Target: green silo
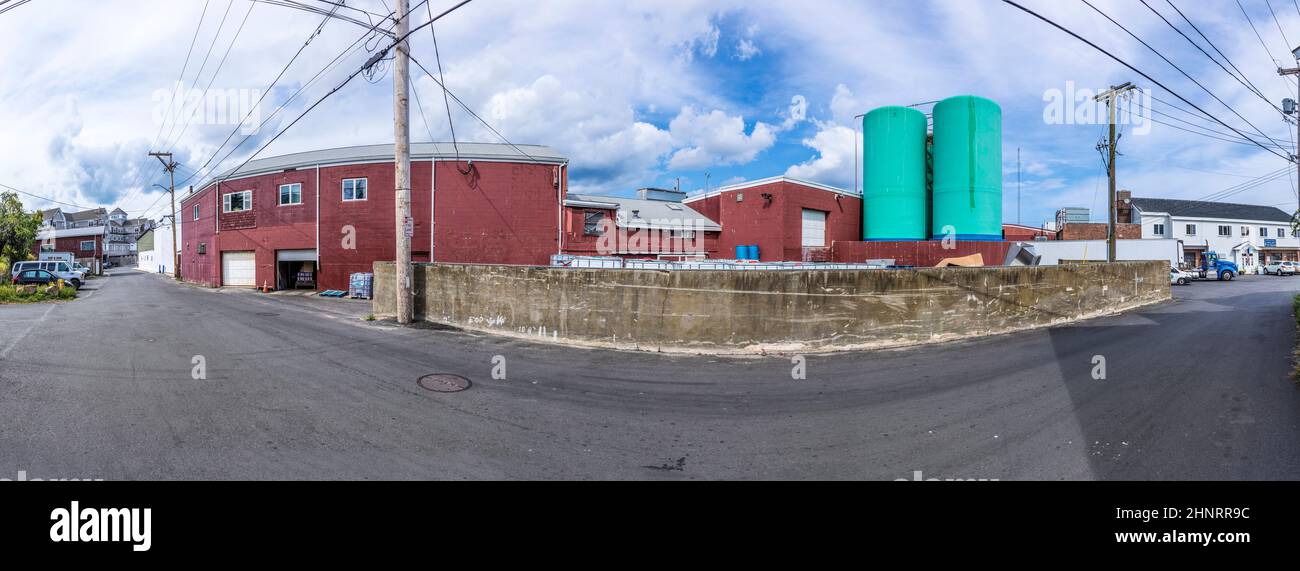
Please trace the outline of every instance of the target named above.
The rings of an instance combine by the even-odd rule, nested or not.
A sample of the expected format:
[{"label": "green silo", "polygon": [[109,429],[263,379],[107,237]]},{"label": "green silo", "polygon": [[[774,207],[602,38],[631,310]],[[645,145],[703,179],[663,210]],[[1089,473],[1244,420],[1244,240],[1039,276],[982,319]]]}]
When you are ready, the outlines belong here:
[{"label": "green silo", "polygon": [[926,154],[927,120],[925,114],[915,109],[888,105],[869,112],[863,119],[863,210],[862,223],[864,240],[926,240],[927,234]]},{"label": "green silo", "polygon": [[1002,117],[1000,107],[991,100],[974,96],[957,96],[940,101],[933,109],[934,130],[933,141],[933,196],[931,233],[933,239],[942,239],[951,231],[958,240],[1002,240]]}]

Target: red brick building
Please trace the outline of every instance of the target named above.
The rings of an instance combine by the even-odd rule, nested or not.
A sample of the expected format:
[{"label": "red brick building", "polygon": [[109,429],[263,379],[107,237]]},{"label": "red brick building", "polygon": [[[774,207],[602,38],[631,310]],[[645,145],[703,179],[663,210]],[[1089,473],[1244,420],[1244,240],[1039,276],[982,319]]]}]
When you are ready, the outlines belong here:
[{"label": "red brick building", "polygon": [[683,203],[685,194],[678,191],[645,188],[639,190],[637,199],[598,195],[569,194],[564,203],[562,249],[564,253],[582,256],[612,256],[630,259],[690,260],[720,257],[718,244],[721,226]]},{"label": "red brick building", "polygon": [[761,261],[825,261],[830,259],[830,248],[835,241],[857,241],[861,239],[862,200],[860,194],[822,184],[783,177],[775,177],[756,181],[727,186],[687,199],[685,204],[722,226],[717,246],[720,258],[735,258],[735,246],[758,245]]},{"label": "red brick building", "polygon": [[61,228],[43,227],[38,231],[32,246],[32,254],[38,257],[40,252],[61,252],[72,253],[75,259],[88,267],[97,268],[105,252],[104,243],[106,226],[91,226],[87,227]]},{"label": "red brick building", "polygon": [[1003,232],[1003,239],[1007,241],[1032,241],[1041,239],[1048,240],[1053,240],[1057,239],[1057,232],[1054,230],[1049,230],[1041,228],[1016,224],[1008,224],[1004,223],[1002,226]]},{"label": "red brick building", "polygon": [[[349,274],[370,271],[375,260],[394,260],[396,236],[393,145],[372,145],[306,152],[251,161],[236,172],[221,175],[182,199],[178,214],[182,221],[181,272],[183,280],[208,285],[285,288],[347,289]],[[412,260],[417,261],[546,265],[553,254],[559,253],[561,202],[567,186],[567,160],[548,147],[480,144],[415,143],[411,146],[412,174]]]}]

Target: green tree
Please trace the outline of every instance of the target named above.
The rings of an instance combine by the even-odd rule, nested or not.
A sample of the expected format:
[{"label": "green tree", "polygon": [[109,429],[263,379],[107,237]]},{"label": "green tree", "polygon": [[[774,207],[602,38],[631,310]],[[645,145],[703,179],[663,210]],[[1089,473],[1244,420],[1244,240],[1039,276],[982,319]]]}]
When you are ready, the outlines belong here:
[{"label": "green tree", "polygon": [[0,193],[0,264],[7,268],[12,262],[29,259],[42,218],[40,212],[27,212],[17,194],[13,192]]}]

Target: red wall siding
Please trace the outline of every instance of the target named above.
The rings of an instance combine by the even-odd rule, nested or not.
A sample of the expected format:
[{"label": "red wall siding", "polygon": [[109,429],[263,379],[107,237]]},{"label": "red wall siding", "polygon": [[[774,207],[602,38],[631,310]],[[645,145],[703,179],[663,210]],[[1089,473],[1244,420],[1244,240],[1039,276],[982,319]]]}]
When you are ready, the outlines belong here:
[{"label": "red wall siding", "polygon": [[832,247],[832,261],[840,263],[860,263],[874,259],[894,259],[897,266],[933,267],[945,258],[960,257],[977,253],[982,254],[984,265],[1001,266],[1012,242],[989,242],[985,241],[953,242],[954,249],[943,249],[943,241],[908,241],[890,242],[836,241]]},{"label": "red wall siding", "polygon": [[435,205],[437,221],[435,258],[438,262],[537,265],[550,265],[550,256],[559,252],[560,194],[554,183],[558,167],[551,165],[475,162],[477,173],[462,175],[451,161],[437,164]]},{"label": "red wall siding", "polygon": [[[54,243],[54,252],[61,252],[72,253],[76,259],[93,258],[99,259],[104,253],[102,236],[80,236],[76,237],[65,237],[55,238]],[[81,251],[80,246],[81,241],[95,241],[95,251]],[[33,256],[39,256],[42,241],[38,240],[33,243],[31,252]]]},{"label": "red wall siding", "polygon": [[[220,285],[221,252],[254,251],[257,284],[276,285],[276,250],[317,249],[317,170],[310,167],[221,183],[219,194],[214,184],[184,202],[181,209],[183,250],[181,269],[184,280],[211,286]],[[477,175],[467,182],[449,162],[438,165],[438,231],[436,255],[438,261],[546,265],[555,249],[559,197],[552,183],[555,166],[476,162]],[[347,289],[350,273],[372,271],[374,261],[395,259],[397,224],[395,219],[394,166],[391,162],[320,167],[319,212],[318,289]],[[427,262],[431,259],[433,165],[428,160],[412,162],[412,261]],[[249,213],[219,214],[223,193],[253,190],[253,210]],[[365,177],[368,190],[366,201],[342,201],[342,180]],[[302,205],[278,206],[280,184],[302,183]],[[345,231],[354,238],[354,248],[344,248]],[[200,204],[200,220],[193,220],[192,207]],[[207,254],[197,255],[198,244],[207,243]]]},{"label": "red wall siding", "polygon": [[[722,225],[723,229],[718,240],[718,256],[722,258],[734,258],[736,246],[758,244],[762,261],[799,261],[803,260],[802,243],[802,210],[806,208],[827,212],[826,247],[836,240],[854,240],[860,237],[862,203],[860,199],[788,181],[776,181],[768,184],[736,190],[725,191],[717,196],[689,202],[688,205]],[[763,193],[772,194],[772,200],[770,204],[762,197]],[[737,202],[738,195],[743,195],[743,200]]]}]

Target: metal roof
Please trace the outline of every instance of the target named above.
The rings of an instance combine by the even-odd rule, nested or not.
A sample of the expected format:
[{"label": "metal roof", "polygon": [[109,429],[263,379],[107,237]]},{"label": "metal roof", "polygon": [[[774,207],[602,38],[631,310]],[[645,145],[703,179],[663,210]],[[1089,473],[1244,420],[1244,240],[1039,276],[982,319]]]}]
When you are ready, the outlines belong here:
[{"label": "metal roof", "polygon": [[608,204],[617,208],[617,226],[628,228],[648,228],[652,229],[720,231],[722,227],[689,206],[679,202],[657,201],[601,195],[589,195],[567,194],[565,204],[575,206],[589,206],[595,204]]},{"label": "metal roof", "polygon": [[[197,188],[202,189],[216,181],[253,176],[292,169],[343,164],[393,161],[395,156],[393,144],[377,144],[316,150],[271,157],[256,159],[241,167],[237,171],[233,169],[218,175]],[[547,164],[566,164],[568,159],[550,147],[535,145],[514,145],[490,143],[460,143],[454,147],[452,143],[411,143],[411,160],[418,161],[436,159],[453,160],[458,157],[463,160],[500,161]]]},{"label": "metal roof", "polygon": [[1232,220],[1278,222],[1291,222],[1292,216],[1279,208],[1268,206],[1202,201],[1148,198],[1135,198],[1131,198],[1133,206],[1144,213],[1165,213],[1177,217],[1200,218],[1212,218]]},{"label": "metal roof", "polygon": [[861,198],[861,193],[807,180],[784,176],[776,176],[762,179],[721,186],[708,192],[698,192],[687,197],[684,202],[691,202],[720,195],[725,192],[740,190],[777,183],[790,183],[856,198]]},{"label": "metal roof", "polygon": [[87,227],[60,229],[51,229],[47,228],[38,231],[35,239],[42,240],[53,238],[93,236],[104,235],[106,226],[92,226]]}]

